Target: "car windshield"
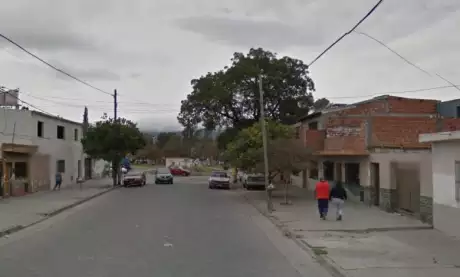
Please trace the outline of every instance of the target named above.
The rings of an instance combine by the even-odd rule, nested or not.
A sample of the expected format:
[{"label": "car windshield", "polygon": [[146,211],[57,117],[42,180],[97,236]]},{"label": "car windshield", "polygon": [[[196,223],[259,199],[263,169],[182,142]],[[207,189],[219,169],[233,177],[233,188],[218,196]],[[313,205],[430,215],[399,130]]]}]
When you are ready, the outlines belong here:
[{"label": "car windshield", "polygon": [[228,177],[226,172],[213,172],[211,176],[214,177],[220,177],[224,178]]},{"label": "car windshield", "polygon": [[171,171],[167,168],[160,168],[158,169],[157,170],[157,174],[169,174],[170,172]]}]

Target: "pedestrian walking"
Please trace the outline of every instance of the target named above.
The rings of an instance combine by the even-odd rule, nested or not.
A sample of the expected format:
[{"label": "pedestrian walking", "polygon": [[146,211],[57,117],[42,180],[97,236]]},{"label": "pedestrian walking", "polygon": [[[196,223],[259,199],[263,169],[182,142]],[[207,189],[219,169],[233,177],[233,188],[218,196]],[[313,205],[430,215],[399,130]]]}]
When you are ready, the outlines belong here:
[{"label": "pedestrian walking", "polygon": [[329,184],[324,178],[320,178],[320,181],[316,184],[315,191],[320,218],[324,220],[326,219],[328,211],[330,194],[330,188]]},{"label": "pedestrian walking", "polygon": [[59,172],[57,172],[55,176],[55,186],[53,190],[60,190],[62,182],[62,174]]},{"label": "pedestrian walking", "polygon": [[336,186],[331,190],[330,197],[331,203],[336,209],[336,218],[338,221],[342,220],[343,214],[343,208],[344,204],[347,199],[347,195],[346,191],[343,186],[341,181],[337,181]]}]

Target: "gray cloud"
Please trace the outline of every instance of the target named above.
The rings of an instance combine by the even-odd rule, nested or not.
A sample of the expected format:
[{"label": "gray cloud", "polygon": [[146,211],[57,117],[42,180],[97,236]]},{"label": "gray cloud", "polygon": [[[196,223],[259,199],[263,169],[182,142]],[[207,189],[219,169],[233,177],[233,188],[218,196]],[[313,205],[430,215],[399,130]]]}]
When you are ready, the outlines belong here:
[{"label": "gray cloud", "polygon": [[[64,9],[65,3],[47,0],[39,1],[34,1],[18,0],[16,1],[3,1],[0,11],[0,26],[2,26],[2,33],[26,48],[31,50],[50,51],[79,50],[93,50],[97,47],[94,39],[84,30],[77,30],[76,26],[73,21],[74,16],[67,16],[67,9]],[[5,40],[0,39],[0,48],[9,45]]]},{"label": "gray cloud", "polygon": [[[88,37],[83,36],[76,33],[63,32],[56,30],[37,30],[29,29],[25,30],[23,29],[9,28],[8,32],[3,33],[11,39],[29,50],[55,51],[76,50],[86,50],[84,51],[96,50],[97,48],[93,41]],[[6,41],[0,38],[0,48],[11,45]],[[0,25],[4,26],[1,21],[0,19]]]},{"label": "gray cloud", "polygon": [[[252,46],[273,50],[282,55],[294,56],[308,62],[365,14],[375,2],[367,0],[219,0],[196,0],[192,1],[174,0],[60,0],[1,0],[0,21],[1,31],[45,59],[96,86],[108,91],[117,88],[120,93],[120,116],[141,121],[144,126],[177,127],[176,115],[181,101],[190,90],[190,80],[207,72],[218,70],[228,63],[233,51],[245,52]],[[361,30],[381,40],[413,62],[431,72],[439,73],[455,83],[460,83],[459,55],[460,40],[457,36],[460,16],[460,0],[386,0],[376,12],[361,26]],[[316,97],[328,97],[337,102],[351,102],[364,99],[355,96],[446,85],[440,78],[430,78],[408,65],[380,45],[362,36],[353,35],[346,38],[312,66],[311,71],[317,87]],[[61,75],[57,75],[50,69],[20,51],[0,40],[0,67],[1,85],[20,88],[37,96],[51,99],[55,96],[82,99],[73,103],[86,103],[85,99],[95,100],[90,112],[94,120],[104,112],[110,112],[112,108],[110,96],[96,92]],[[31,98],[29,102],[47,110],[75,120],[81,120],[82,107],[64,107]],[[403,94],[411,96],[446,99],[458,97],[458,90],[449,90]]]},{"label": "gray cloud", "polygon": [[[62,69],[74,76],[78,76],[78,78],[87,81],[119,81],[121,76],[107,69],[101,68],[86,68],[66,67]],[[58,72],[55,72],[57,78],[63,80],[70,81],[75,82],[67,76]]]},{"label": "gray cloud", "polygon": [[199,17],[190,17],[177,20],[176,23],[181,29],[200,34],[211,41],[226,44],[248,47],[264,45],[272,47],[278,50],[282,50],[288,47],[295,46],[314,46],[323,43],[324,38],[322,32],[318,31],[312,32],[312,25],[302,28],[273,20],[259,20],[247,18],[243,19],[237,19],[221,17],[205,16]]}]

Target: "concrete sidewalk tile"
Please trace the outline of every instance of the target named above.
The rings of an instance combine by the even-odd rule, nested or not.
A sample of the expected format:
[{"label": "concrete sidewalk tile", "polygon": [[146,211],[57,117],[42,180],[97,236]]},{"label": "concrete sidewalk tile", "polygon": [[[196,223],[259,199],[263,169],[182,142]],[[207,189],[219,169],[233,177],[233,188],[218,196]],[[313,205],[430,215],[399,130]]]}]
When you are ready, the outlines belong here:
[{"label": "concrete sidewalk tile", "polygon": [[63,188],[59,191],[47,191],[39,192],[21,197],[15,198],[11,198],[0,200],[0,237],[10,234],[37,223],[41,221],[89,200],[110,191],[113,187],[109,185],[110,179],[101,179],[99,180],[89,180],[80,188],[80,186],[75,186]]},{"label": "concrete sidewalk tile", "polygon": [[356,204],[347,204],[345,211],[345,217],[343,221],[334,221],[333,216],[334,211],[330,210],[330,219],[325,221],[319,219],[315,202],[310,193],[303,191],[293,193],[292,201],[294,205],[279,205],[282,200],[282,193],[278,192],[274,197],[274,202],[276,211],[267,215],[266,211],[265,192],[249,192],[241,190],[238,192],[260,211],[268,216],[280,228],[292,238],[298,241],[326,265],[335,269],[339,276],[387,276],[392,274],[396,276],[460,276],[460,241],[451,238],[423,223],[415,219],[397,214],[390,214],[375,208]]}]

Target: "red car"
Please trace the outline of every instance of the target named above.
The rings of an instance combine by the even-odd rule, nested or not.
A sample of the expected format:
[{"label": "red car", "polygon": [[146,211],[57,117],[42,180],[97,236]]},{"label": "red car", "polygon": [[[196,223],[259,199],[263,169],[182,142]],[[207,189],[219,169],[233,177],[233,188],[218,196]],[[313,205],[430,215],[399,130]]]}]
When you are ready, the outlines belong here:
[{"label": "red car", "polygon": [[170,169],[170,173],[175,176],[188,176],[190,175],[190,171],[187,170],[180,167],[171,167]]}]

